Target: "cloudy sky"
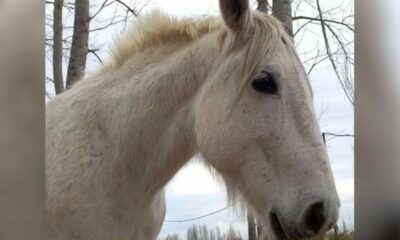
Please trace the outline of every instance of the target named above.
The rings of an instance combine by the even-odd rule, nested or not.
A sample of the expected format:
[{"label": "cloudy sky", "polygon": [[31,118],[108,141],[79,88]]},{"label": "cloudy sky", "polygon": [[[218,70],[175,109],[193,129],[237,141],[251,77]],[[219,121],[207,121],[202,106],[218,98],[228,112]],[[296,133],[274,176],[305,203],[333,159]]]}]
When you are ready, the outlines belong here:
[{"label": "cloudy sky", "polygon": [[[209,213],[227,206],[224,186],[217,182],[199,162],[201,158],[197,157],[189,162],[172,180],[166,187],[167,209],[166,220],[177,220],[193,218]],[[314,102],[322,132],[347,133],[352,134],[354,126],[353,117],[353,108],[342,91],[330,65],[326,62],[320,65],[311,73],[310,78],[314,93]],[[354,216],[353,212],[354,206],[354,189],[353,178],[354,150],[353,137],[340,137],[338,138],[328,138],[327,146],[329,155],[336,181],[336,185],[341,199],[340,223],[345,222],[347,227],[353,227]],[[197,16],[205,14],[219,15],[218,0],[154,0],[151,4],[143,9],[143,13],[156,9],[160,9],[174,16]],[[173,223],[165,222],[161,231],[161,236],[173,233],[185,234],[187,228],[193,224],[205,224],[211,227],[219,226],[220,228],[225,229],[232,225],[246,234],[246,223],[241,215],[229,208],[216,214],[199,220],[181,223]],[[297,48],[302,58],[307,59],[309,53],[315,54],[316,49],[324,49],[317,25],[307,33],[296,37]],[[103,59],[107,58],[108,49],[112,44],[114,38],[120,35],[121,27],[115,27],[101,32],[97,32],[91,35],[91,41],[102,47],[100,54]],[[333,6],[337,6],[344,2],[343,8],[352,12],[352,0],[331,1],[323,1],[323,7],[327,9]],[[100,65],[91,55],[88,60],[88,71],[93,73]],[[314,12],[306,6],[299,10],[299,14],[313,16]],[[72,17],[65,12],[67,21],[72,21]],[[47,90],[52,94],[52,85],[47,85]],[[51,74],[49,66],[46,71]],[[102,15],[107,19],[107,13]],[[102,25],[101,21],[95,24]]]}]

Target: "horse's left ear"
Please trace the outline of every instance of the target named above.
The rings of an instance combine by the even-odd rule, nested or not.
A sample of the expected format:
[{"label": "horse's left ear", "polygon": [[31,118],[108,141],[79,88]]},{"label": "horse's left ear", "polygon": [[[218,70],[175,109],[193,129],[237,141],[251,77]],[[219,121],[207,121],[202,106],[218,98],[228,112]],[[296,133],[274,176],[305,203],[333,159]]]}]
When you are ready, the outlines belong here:
[{"label": "horse's left ear", "polygon": [[226,25],[232,32],[237,33],[248,31],[251,26],[250,9],[249,4],[249,0],[219,0],[220,9],[222,14],[223,19]]}]

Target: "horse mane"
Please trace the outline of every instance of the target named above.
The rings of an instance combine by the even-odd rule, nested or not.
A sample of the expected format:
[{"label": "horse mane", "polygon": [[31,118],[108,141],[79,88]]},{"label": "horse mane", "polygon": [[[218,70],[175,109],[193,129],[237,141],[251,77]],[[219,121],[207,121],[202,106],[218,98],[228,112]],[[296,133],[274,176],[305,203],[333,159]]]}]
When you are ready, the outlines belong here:
[{"label": "horse mane", "polygon": [[[193,18],[188,17],[184,18],[178,18],[170,16],[160,11],[156,10],[148,14],[140,16],[135,24],[120,38],[115,41],[114,46],[111,51],[111,64],[116,67],[120,66],[128,59],[134,55],[150,48],[160,46],[165,44],[181,42],[182,43],[194,41],[209,33],[216,31],[219,29],[224,29],[222,19],[212,16]],[[255,35],[249,54],[254,55],[257,60],[274,52],[278,41],[285,38],[287,42],[291,42],[282,25],[278,20],[266,14],[254,10],[252,16],[256,26],[255,31]],[[247,76],[253,69],[248,69],[242,73]],[[260,52],[260,49],[265,50]]]},{"label": "horse mane", "polygon": [[180,18],[172,17],[160,11],[153,11],[152,13],[140,16],[135,24],[127,32],[124,36],[116,40],[111,52],[111,60],[113,65],[117,66],[121,65],[130,57],[149,48],[169,43],[174,43],[180,41],[189,42],[198,39],[206,34],[217,30],[223,24],[215,17],[209,16],[196,19],[194,18]]}]

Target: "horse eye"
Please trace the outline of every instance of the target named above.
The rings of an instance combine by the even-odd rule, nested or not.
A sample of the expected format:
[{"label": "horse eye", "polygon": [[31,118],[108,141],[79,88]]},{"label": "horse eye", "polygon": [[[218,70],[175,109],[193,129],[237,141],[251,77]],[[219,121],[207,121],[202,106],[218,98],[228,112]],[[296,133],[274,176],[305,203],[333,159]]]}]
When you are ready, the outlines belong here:
[{"label": "horse eye", "polygon": [[252,81],[252,85],[254,89],[260,92],[270,94],[276,94],[278,90],[278,88],[275,81],[273,76],[272,75],[268,73],[264,73],[264,75]]}]

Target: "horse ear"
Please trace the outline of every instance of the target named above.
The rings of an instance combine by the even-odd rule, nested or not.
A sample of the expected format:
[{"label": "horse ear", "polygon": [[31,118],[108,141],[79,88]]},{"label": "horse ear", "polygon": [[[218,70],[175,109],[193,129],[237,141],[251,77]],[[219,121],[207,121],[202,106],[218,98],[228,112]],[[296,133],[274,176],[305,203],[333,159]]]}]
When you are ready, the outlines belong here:
[{"label": "horse ear", "polygon": [[249,28],[250,20],[250,15],[249,0],[219,0],[220,9],[222,14],[223,19],[228,28],[232,31],[236,33],[244,31]]}]

